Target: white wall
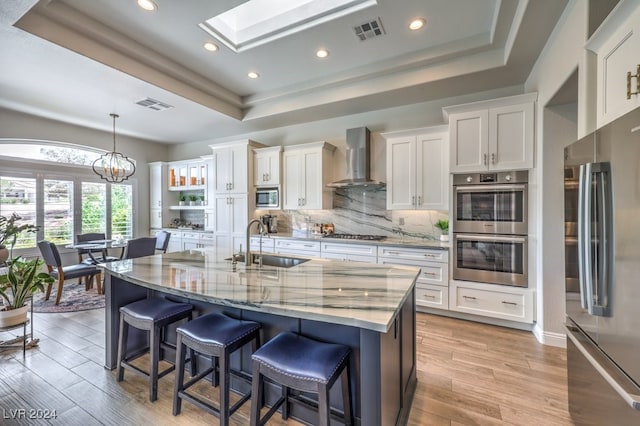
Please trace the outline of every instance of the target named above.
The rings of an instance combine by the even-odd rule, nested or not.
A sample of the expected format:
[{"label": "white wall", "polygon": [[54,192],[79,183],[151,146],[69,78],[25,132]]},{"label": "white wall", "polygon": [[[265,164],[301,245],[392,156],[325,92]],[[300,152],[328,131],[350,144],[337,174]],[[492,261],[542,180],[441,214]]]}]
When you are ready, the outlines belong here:
[{"label": "white wall", "polygon": [[[105,132],[38,117],[6,109],[0,108],[0,139],[36,139],[62,142],[103,149],[111,151],[113,147],[113,137],[112,132]],[[138,207],[134,213],[134,230],[136,236],[148,234],[149,226],[149,170],[147,163],[155,161],[163,161],[167,159],[168,145],[141,139],[129,137],[118,134],[118,125],[116,121],[116,136],[117,150],[136,161],[136,172],[132,180],[136,183],[137,198],[133,205]],[[105,120],[112,120],[107,115]]]},{"label": "white wall", "polygon": [[[561,346],[565,345],[562,325],[565,319],[564,299],[565,295],[564,272],[564,244],[562,224],[564,220],[562,187],[563,183],[562,149],[568,140],[578,140],[577,129],[558,108],[545,111],[546,106],[574,71],[580,67],[579,79],[583,79],[585,64],[584,45],[587,36],[588,16],[588,2],[583,0],[571,0],[525,83],[525,91],[538,91],[538,100],[536,114],[536,168],[531,175],[530,201],[536,214],[534,226],[536,238],[532,245],[535,255],[535,274],[537,293],[537,322],[534,332],[540,342]],[[579,103],[586,103],[584,99],[579,98]]]}]

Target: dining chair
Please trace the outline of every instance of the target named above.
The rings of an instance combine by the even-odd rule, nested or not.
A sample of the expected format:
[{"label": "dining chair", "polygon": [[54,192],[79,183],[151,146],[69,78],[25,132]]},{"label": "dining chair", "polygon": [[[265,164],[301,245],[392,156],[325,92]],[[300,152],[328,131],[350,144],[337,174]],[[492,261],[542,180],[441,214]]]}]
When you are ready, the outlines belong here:
[{"label": "dining chair", "polygon": [[[49,274],[54,278],[58,280],[58,286],[55,304],[58,305],[60,301],[62,293],[64,281],[68,279],[85,277],[85,286],[87,290],[92,286],[93,277],[96,277],[97,287],[98,294],[102,292],[101,285],[101,274],[95,265],[82,263],[71,265],[63,266],[59,252],[56,245],[50,241],[42,240],[37,243],[43,259],[47,267]],[[49,300],[52,287],[52,283],[49,283],[45,295],[45,300]]]},{"label": "dining chair", "polygon": [[166,253],[171,235],[171,233],[163,230],[156,233],[156,238],[157,238],[155,250],[164,253]]},{"label": "dining chair", "polygon": [[[104,263],[121,260],[120,257],[108,256],[106,249],[78,249],[79,263],[93,264]],[[106,235],[103,233],[86,233],[84,234],[77,234],[75,237],[77,245],[84,242],[106,240]],[[89,252],[94,253],[98,253],[101,255],[85,258],[82,256],[89,254]]]},{"label": "dining chair", "polygon": [[156,250],[157,242],[157,237],[142,237],[135,239],[130,240],[127,244],[126,250],[124,258],[126,259],[130,259],[154,255]]}]

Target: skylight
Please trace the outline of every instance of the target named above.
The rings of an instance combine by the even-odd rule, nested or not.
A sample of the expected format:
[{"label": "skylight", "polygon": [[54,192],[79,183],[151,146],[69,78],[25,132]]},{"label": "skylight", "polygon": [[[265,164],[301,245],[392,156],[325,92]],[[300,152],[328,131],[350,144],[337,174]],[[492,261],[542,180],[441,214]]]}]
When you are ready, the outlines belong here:
[{"label": "skylight", "polygon": [[203,29],[235,52],[240,52],[343,16],[377,4],[377,0],[250,0],[236,7],[209,19],[198,25]]}]

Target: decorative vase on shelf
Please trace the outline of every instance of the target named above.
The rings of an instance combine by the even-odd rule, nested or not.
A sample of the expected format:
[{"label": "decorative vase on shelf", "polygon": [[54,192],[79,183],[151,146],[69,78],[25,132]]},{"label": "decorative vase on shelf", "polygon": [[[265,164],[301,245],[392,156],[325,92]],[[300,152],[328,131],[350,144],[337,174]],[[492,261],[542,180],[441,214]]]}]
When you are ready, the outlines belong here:
[{"label": "decorative vase on shelf", "polygon": [[185,205],[185,201],[179,201],[178,205],[180,206],[184,206]]},{"label": "decorative vase on shelf", "polygon": [[440,241],[443,242],[448,242],[449,240],[449,235],[447,234],[441,234],[440,237]]}]

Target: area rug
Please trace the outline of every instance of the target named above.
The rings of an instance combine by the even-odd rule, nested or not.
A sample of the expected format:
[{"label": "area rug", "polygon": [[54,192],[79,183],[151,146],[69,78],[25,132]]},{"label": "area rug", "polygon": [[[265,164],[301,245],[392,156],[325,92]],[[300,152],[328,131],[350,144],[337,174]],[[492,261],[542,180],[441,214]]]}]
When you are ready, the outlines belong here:
[{"label": "area rug", "polygon": [[34,295],[33,306],[34,312],[43,313],[53,313],[70,312],[97,309],[105,307],[105,296],[98,294],[95,287],[86,291],[84,283],[81,284],[68,282],[64,284],[62,295],[59,305],[55,305],[55,300],[57,292],[57,284],[54,284],[50,297],[48,301],[44,301],[44,293],[38,293]]}]

